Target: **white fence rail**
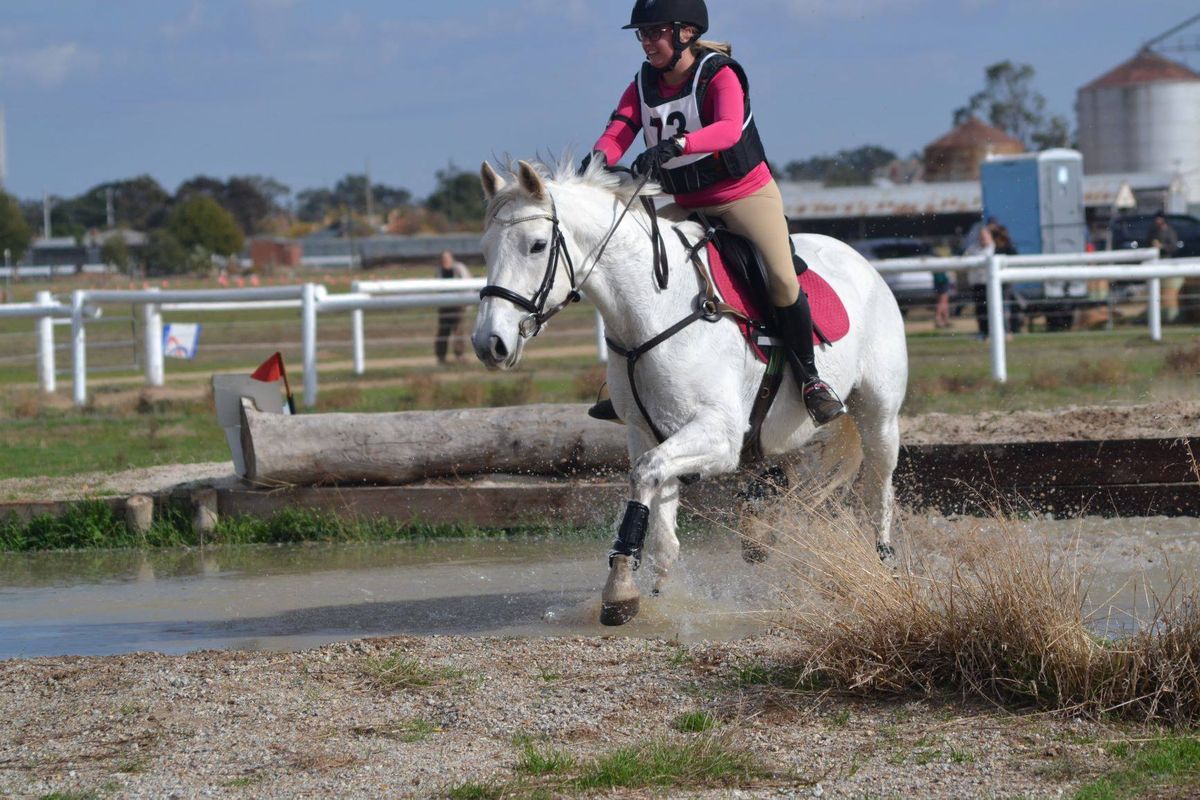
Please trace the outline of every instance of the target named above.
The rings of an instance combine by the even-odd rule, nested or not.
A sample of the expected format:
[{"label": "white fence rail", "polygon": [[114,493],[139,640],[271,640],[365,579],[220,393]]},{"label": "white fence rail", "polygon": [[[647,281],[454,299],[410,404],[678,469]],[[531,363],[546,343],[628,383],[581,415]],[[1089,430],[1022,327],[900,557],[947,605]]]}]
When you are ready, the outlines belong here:
[{"label": "white fence rail", "polygon": [[[298,308],[300,312],[306,406],[314,406],[319,391],[317,367],[318,318],[321,313],[351,312],[355,374],[365,373],[364,311],[436,307],[474,304],[485,281],[481,279],[422,279],[403,281],[355,281],[351,293],[331,295],[323,285],[309,283],[296,286],[199,290],[79,290],[72,293],[70,304],[55,300],[49,291],[38,292],[36,303],[0,305],[0,318],[28,318],[36,320],[39,386],[45,393],[56,391],[53,328],[57,321],[70,320],[72,333],[73,401],[81,406],[87,402],[87,322],[101,316],[96,304],[117,303],[141,307],[146,385],[161,386],[164,380],[162,312],[179,310],[214,311]],[[1096,280],[1145,281],[1148,286],[1148,322],[1151,339],[1161,341],[1161,279],[1167,277],[1200,277],[1200,259],[1161,261],[1155,248],[1074,255],[997,256],[901,259],[873,263],[876,269],[885,273],[986,269],[992,375],[999,383],[1007,380],[1002,284],[1049,280]],[[597,313],[596,341],[600,360],[606,360],[603,324]]]}]

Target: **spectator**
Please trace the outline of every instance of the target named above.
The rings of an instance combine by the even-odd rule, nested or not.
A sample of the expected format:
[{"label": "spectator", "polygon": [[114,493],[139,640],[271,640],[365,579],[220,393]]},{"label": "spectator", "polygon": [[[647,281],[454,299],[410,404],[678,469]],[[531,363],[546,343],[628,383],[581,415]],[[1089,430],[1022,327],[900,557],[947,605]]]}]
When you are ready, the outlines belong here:
[{"label": "spectator", "polygon": [[[986,339],[988,335],[987,296],[987,270],[985,266],[969,269],[968,276],[975,307],[979,339]],[[978,222],[968,231],[964,243],[964,256],[989,256],[995,253],[996,249],[990,226],[994,219],[985,224],[982,220]]]},{"label": "spectator", "polygon": [[[438,322],[435,340],[435,355],[439,364],[446,364],[448,352],[452,347],[456,360],[463,361],[466,348],[465,334],[461,331],[464,312],[464,306],[449,306],[438,308]],[[436,276],[443,279],[468,279],[472,276],[466,266],[455,259],[451,251],[444,251],[441,255],[441,262]]]},{"label": "spectator", "polygon": [[[1179,250],[1179,237],[1170,225],[1164,212],[1159,211],[1154,217],[1147,239],[1151,242],[1151,246],[1158,248],[1163,259],[1175,258]],[[1173,323],[1178,320],[1180,313],[1180,292],[1186,279],[1179,277],[1161,279],[1162,320],[1166,323]]]},{"label": "spectator", "polygon": [[950,327],[950,302],[951,280],[949,274],[945,272],[933,272],[933,281],[936,298],[934,320],[934,329],[944,329]]},{"label": "spectator", "polygon": [[[990,225],[996,254],[1003,255],[1017,255],[1018,252],[1007,228],[992,218]],[[1008,310],[1008,334],[1015,334],[1021,330],[1022,322],[1021,308],[1011,286],[1004,286],[1004,300]]]}]

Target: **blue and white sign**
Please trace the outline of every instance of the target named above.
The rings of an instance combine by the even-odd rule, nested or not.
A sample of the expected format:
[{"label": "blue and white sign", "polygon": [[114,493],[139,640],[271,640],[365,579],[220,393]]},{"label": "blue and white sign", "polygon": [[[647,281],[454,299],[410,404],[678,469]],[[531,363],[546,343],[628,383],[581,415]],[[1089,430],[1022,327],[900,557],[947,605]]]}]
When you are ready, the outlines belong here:
[{"label": "blue and white sign", "polygon": [[201,327],[198,323],[171,323],[164,326],[163,335],[163,355],[168,358],[195,359]]}]

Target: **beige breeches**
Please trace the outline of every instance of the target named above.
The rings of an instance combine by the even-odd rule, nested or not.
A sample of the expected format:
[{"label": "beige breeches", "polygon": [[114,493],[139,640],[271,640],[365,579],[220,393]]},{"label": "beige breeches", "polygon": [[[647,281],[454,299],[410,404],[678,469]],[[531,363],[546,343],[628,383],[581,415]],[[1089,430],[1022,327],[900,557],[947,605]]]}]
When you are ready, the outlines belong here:
[{"label": "beige breeches", "polygon": [[[792,305],[800,294],[791,252],[788,227],[780,191],[774,179],[750,196],[724,204],[696,209],[711,217],[720,217],[729,230],[752,241],[760,251],[768,269],[768,290],[772,304],[778,308]],[[668,210],[664,209],[663,214],[668,216]],[[676,211],[673,205],[669,211]]]}]

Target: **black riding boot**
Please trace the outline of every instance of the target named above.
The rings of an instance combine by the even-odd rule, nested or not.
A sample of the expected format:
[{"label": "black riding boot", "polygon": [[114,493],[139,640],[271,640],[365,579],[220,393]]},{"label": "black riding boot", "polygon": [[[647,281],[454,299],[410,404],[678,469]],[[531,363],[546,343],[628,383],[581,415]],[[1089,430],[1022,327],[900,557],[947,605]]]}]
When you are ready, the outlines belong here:
[{"label": "black riding boot", "polygon": [[816,424],[823,425],[845,413],[845,406],[830,386],[820,379],[815,364],[811,314],[806,296],[802,290],[797,300],[792,306],[775,308],[779,330],[804,401],[807,409]]}]

